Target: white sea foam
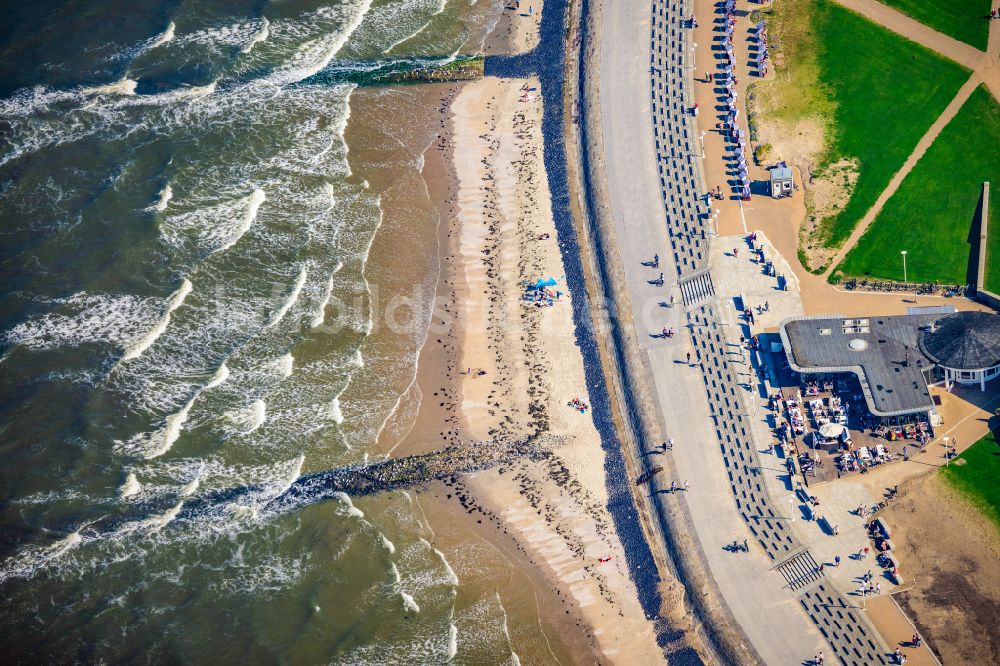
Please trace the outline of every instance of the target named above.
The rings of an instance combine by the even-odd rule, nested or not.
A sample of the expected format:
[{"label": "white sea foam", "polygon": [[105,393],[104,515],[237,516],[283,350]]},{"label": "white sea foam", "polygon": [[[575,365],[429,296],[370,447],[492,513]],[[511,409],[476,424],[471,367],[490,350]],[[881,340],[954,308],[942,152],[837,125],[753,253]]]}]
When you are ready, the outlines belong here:
[{"label": "white sea foam", "polygon": [[164,32],[151,39],[146,47],[146,50],[150,50],[158,47],[173,40],[175,36],[175,31],[176,27],[174,22],[172,20],[168,25]]},{"label": "white sea foam", "polygon": [[183,505],[183,501],[181,501],[161,515],[151,517],[140,522],[137,526],[148,530],[152,532],[157,532],[171,522],[179,513]]},{"label": "white sea foam", "polygon": [[365,15],[371,8],[372,0],[361,0],[354,7],[327,7],[316,12],[317,18],[338,17],[344,10],[353,10],[353,15],[347,17],[347,22],[339,32],[311,40],[301,45],[292,58],[292,63],[271,76],[272,82],[279,86],[300,81],[309,77],[324,69],[334,58],[361,24]]},{"label": "white sea foam", "polygon": [[390,554],[394,554],[396,549],[395,550],[395,546],[384,534],[380,532],[379,537],[382,544]]},{"label": "white sea foam", "polygon": [[458,649],[457,643],[458,633],[457,626],[453,623],[449,623],[449,636],[448,643],[447,660],[450,661],[456,656]]},{"label": "white sea foam", "polygon": [[214,388],[222,384],[229,378],[230,372],[225,361],[224,361],[202,389],[203,392]]},{"label": "white sea foam", "polygon": [[259,516],[259,512],[257,507],[243,504],[234,504],[227,507],[233,517],[239,520],[257,520]]},{"label": "white sea foam", "polygon": [[135,95],[137,85],[137,81],[124,77],[114,83],[98,86],[83,88],[79,91],[85,95],[104,95],[108,94],[127,95]]},{"label": "white sea foam", "polygon": [[172,189],[169,183],[161,190],[159,200],[153,207],[154,210],[160,212],[166,210],[167,206],[173,195]]},{"label": "white sea foam", "polygon": [[202,86],[188,86],[150,96],[143,96],[143,101],[151,101],[155,103],[171,102],[204,98],[214,93],[217,89],[218,83],[218,78],[210,83]]},{"label": "white sea foam", "polygon": [[67,298],[55,299],[50,302],[56,311],[28,319],[9,330],[3,337],[9,342],[35,349],[45,350],[66,346],[76,346],[86,343],[107,343],[121,347],[147,333],[149,328],[160,315],[162,303],[161,299],[114,295],[78,293]]},{"label": "white sea foam", "polygon": [[[418,29],[411,33],[396,40],[383,50],[383,54],[388,54],[398,46],[406,42],[424,32],[433,22],[433,18],[443,13],[447,4],[447,0],[431,0],[431,2],[436,2],[437,6],[428,20],[421,25]],[[404,5],[399,8],[411,14],[418,8]]]},{"label": "white sea foam", "polygon": [[127,477],[126,481],[118,488],[118,493],[121,498],[126,498],[135,495],[141,490],[141,486],[134,472],[130,472]]},{"label": "white sea foam", "polygon": [[356,508],[350,498],[346,493],[338,491],[334,493],[334,497],[341,503],[345,510],[346,515],[347,515],[359,518],[363,518],[364,514],[361,510]]},{"label": "white sea foam", "polygon": [[271,367],[273,368],[277,375],[284,379],[290,377],[293,371],[294,359],[293,355],[290,352],[272,362]]},{"label": "white sea foam", "polygon": [[434,547],[433,549],[434,553],[438,556],[445,568],[449,578],[449,582],[453,587],[457,587],[459,583],[459,579],[442,552]]},{"label": "white sea foam", "polygon": [[511,638],[508,625],[508,615],[500,597],[499,592],[495,591],[495,597],[502,614],[502,629],[511,653],[508,662],[513,666],[520,666],[520,660],[513,648],[513,644]]},{"label": "white sea foam", "polygon": [[251,227],[256,219],[258,211],[260,207],[266,199],[265,190],[257,188],[246,199],[246,207],[239,223],[235,228],[230,236],[215,252],[221,252],[227,250],[238,242]]},{"label": "white sea foam", "polygon": [[79,529],[56,542],[49,545],[40,547],[34,546],[26,548],[6,560],[0,568],[0,584],[11,578],[29,578],[53,560],[60,557],[81,544],[83,540]]},{"label": "white sea foam", "polygon": [[181,488],[178,493],[180,497],[187,497],[196,492],[200,485],[201,479],[199,474]]},{"label": "white sea foam", "polygon": [[166,417],[164,425],[147,440],[145,449],[142,454],[145,459],[152,459],[164,454],[170,449],[180,436],[182,427],[188,420],[191,408],[197,397],[196,393],[179,411]]},{"label": "white sea foam", "polygon": [[400,589],[399,593],[403,601],[403,605],[405,610],[416,613],[420,613],[420,608],[414,599],[413,596],[401,590]]},{"label": "white sea foam", "polygon": [[250,52],[256,45],[267,40],[270,34],[270,23],[266,17],[261,17],[260,25],[256,32],[254,32],[247,44],[240,51],[245,54]]},{"label": "white sea foam", "polygon": [[127,347],[121,360],[126,361],[136,358],[152,345],[155,341],[166,329],[169,323],[172,312],[182,305],[184,300],[193,288],[191,282],[185,277],[180,287],[169,299],[164,313],[158,322],[144,335]]},{"label": "white sea foam", "polygon": [[289,466],[287,471],[282,479],[277,483],[272,485],[269,489],[273,497],[277,497],[287,492],[301,475],[304,464],[305,455],[299,455]]},{"label": "white sea foam", "polygon": [[312,319],[310,327],[315,328],[323,324],[325,317],[325,311],[333,290],[333,273],[328,278],[327,284],[325,288],[322,296],[318,304],[317,310]]},{"label": "white sea foam", "polygon": [[273,327],[281,321],[297,300],[306,281],[307,275],[307,269],[303,265],[299,273],[291,293],[282,306],[276,311],[265,328]]},{"label": "white sea foam", "polygon": [[266,405],[265,401],[261,399],[257,399],[249,405],[241,409],[230,411],[226,413],[226,417],[236,426],[239,434],[244,435],[252,433],[263,425],[266,419]]},{"label": "white sea foam", "polygon": [[343,423],[344,419],[340,404],[339,397],[335,397],[328,406],[327,412],[328,418],[329,418],[338,425]]}]

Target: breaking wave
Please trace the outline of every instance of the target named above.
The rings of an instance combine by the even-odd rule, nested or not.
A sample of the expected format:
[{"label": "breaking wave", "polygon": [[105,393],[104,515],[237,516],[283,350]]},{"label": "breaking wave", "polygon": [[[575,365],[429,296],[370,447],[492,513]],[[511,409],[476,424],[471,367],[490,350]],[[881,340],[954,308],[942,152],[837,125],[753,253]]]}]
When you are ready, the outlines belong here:
[{"label": "breaking wave", "polygon": [[180,287],[169,299],[163,315],[148,332],[126,348],[122,358],[125,361],[137,358],[154,343],[159,336],[164,332],[169,324],[172,313],[183,304],[184,300],[193,289],[192,283],[185,277]]}]

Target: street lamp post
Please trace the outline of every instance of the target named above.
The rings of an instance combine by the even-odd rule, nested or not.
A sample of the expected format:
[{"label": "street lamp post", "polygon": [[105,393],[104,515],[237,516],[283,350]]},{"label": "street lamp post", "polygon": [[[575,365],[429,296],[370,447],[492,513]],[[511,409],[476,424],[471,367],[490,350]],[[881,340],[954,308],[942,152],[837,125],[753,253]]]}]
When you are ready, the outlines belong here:
[{"label": "street lamp post", "polygon": [[907,250],[902,250],[901,252],[903,264],[904,278],[904,283],[908,283],[907,277],[907,273],[906,260]]}]

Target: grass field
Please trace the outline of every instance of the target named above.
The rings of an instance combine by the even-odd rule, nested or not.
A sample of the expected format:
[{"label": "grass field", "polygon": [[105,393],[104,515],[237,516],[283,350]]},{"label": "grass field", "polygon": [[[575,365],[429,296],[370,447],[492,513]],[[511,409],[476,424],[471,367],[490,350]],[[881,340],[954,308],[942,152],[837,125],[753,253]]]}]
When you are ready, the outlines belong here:
[{"label": "grass field", "polygon": [[969,44],[980,50],[985,50],[987,45],[989,22],[981,17],[989,15],[991,5],[990,0],[880,0],[885,4],[891,6],[933,29]]},{"label": "grass field", "polygon": [[[946,127],[906,178],[855,248],[849,253],[838,269],[848,275],[869,275],[883,279],[903,280],[900,250],[907,250],[907,278],[913,282],[936,282],[965,285],[971,246],[968,241],[981,191],[982,181],[991,181],[990,220],[997,220],[1000,204],[1000,106],[985,87],[980,86]],[[1000,229],[990,224],[987,267],[991,266],[989,256],[1000,258]],[[1000,259],[987,276],[987,288],[1000,288]]]},{"label": "grass field", "polygon": [[[1000,451],[994,433],[990,433],[967,449],[947,467],[941,468],[941,473],[949,483],[968,499],[1000,528]],[[955,462],[965,460],[964,464],[955,465]]]},{"label": "grass field", "polygon": [[[839,247],[877,198],[920,139],[969,76],[966,69],[836,4],[833,0],[804,0],[792,3],[776,3],[773,12],[766,15],[776,57],[776,79],[755,85],[756,104],[763,126],[801,129],[812,127],[820,137],[805,162],[817,186],[806,193],[811,235],[805,245]],[[835,205],[813,199],[812,194],[824,180],[839,188]],[[830,166],[857,163],[858,177],[853,192],[845,179]],[[801,149],[812,145],[807,134],[794,143]],[[771,129],[768,133],[770,142],[779,143],[783,136]]]},{"label": "grass field", "polygon": [[839,214],[820,225],[827,245],[838,246],[848,237],[856,224],[874,202],[925,132],[950,101],[970,74],[965,68],[862,18],[828,0],[817,0],[815,26],[819,45],[818,60],[821,85],[826,88],[835,105],[833,117],[834,135],[825,164],[844,158],[856,158],[860,165],[859,179],[849,203]]}]

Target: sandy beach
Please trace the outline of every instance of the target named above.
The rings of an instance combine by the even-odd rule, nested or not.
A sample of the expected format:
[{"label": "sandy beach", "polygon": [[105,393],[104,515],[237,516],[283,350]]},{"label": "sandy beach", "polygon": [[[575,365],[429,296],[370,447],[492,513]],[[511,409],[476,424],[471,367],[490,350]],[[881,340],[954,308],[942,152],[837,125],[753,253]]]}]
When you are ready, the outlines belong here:
[{"label": "sandy beach", "polygon": [[501,14],[493,30],[483,46],[486,55],[496,55],[517,54],[529,51],[539,43],[539,28],[544,0],[506,0]]},{"label": "sandy beach", "polygon": [[[479,446],[534,439],[539,454],[458,480],[419,496],[430,527],[442,537],[460,510],[473,531],[491,545],[489,557],[510,576],[525,577],[542,588],[534,593],[537,608],[551,607],[556,613],[538,613],[527,620],[562,637],[573,660],[644,664],[662,659],[652,625],[643,614],[606,506],[601,442],[587,407],[582,411],[569,403],[589,404],[582,359],[575,345],[570,298],[565,284],[542,159],[541,102],[536,81],[486,79],[465,85],[451,106],[450,132],[434,145],[424,172],[432,198],[442,202],[442,268],[431,330],[419,359],[417,383],[410,393],[422,397],[419,411],[401,442],[384,442],[395,456],[432,450],[445,443],[472,442]],[[550,278],[556,281],[542,301],[525,301],[525,283]],[[448,154],[457,181],[449,187],[448,166],[436,160]],[[515,590],[501,589],[501,599]]]}]

